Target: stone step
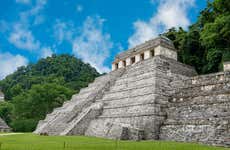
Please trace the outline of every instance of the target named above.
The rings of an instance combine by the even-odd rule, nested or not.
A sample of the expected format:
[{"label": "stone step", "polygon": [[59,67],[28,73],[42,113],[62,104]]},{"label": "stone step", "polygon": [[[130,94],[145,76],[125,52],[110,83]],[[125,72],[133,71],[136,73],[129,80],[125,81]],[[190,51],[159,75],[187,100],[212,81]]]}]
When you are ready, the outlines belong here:
[{"label": "stone step", "polygon": [[[117,90],[111,90],[108,92],[106,92],[103,98],[103,100],[113,99],[116,98],[118,99],[130,97],[135,97],[139,95],[139,94],[143,95],[150,94],[159,94],[164,96],[168,95],[169,97],[171,94],[168,90],[170,87],[167,85],[162,84],[164,83],[159,82],[157,83],[151,83],[143,85],[142,85],[135,87],[135,86]],[[159,88],[155,88],[156,86],[161,87]]]},{"label": "stone step", "polygon": [[[127,99],[140,98],[147,95],[151,95],[153,93],[148,93],[144,94],[142,96],[142,94],[130,96],[123,97],[109,98],[104,99],[104,96],[103,99],[97,100],[98,102],[102,102],[100,101],[105,102],[120,101],[123,99]],[[168,97],[168,95],[159,94],[155,93],[157,95],[164,97]],[[160,102],[160,100],[163,100],[161,99],[158,101],[157,99],[156,102]]]},{"label": "stone step", "polygon": [[165,117],[166,115],[166,113],[162,112],[161,113],[149,112],[144,112],[140,113],[129,113],[121,114],[117,114],[103,115],[99,116],[99,118],[128,118],[146,116],[152,116]]},{"label": "stone step", "polygon": [[154,73],[152,72],[149,72],[135,76],[131,77],[125,77],[119,78],[116,82],[115,86],[126,83],[136,82],[151,78],[155,77]]},{"label": "stone step", "polygon": [[170,125],[169,126],[173,125],[177,126],[182,125],[214,125],[225,124],[230,121],[230,117],[229,114],[225,114],[227,115],[223,115],[218,117],[205,118],[199,117],[201,118],[193,117],[189,118],[191,119],[179,118],[169,118],[164,122],[164,126]]},{"label": "stone step", "polygon": [[89,135],[94,135],[95,136],[113,139],[130,140],[139,140],[137,141],[144,139],[144,130],[140,130],[142,129],[132,127],[132,125],[128,124],[117,123],[107,122],[101,125],[103,125],[103,128],[96,129],[96,132],[91,130],[92,131],[87,132],[86,135],[91,136]]},{"label": "stone step", "polygon": [[81,111],[82,112],[78,114],[78,116],[71,120],[72,121],[68,123],[68,128],[66,128],[66,130],[59,135],[83,135],[85,132],[87,128],[91,121],[91,120],[95,119],[97,119],[95,118],[102,114],[101,113],[103,109],[103,103],[93,103],[93,104],[88,107],[87,107]]},{"label": "stone step", "polygon": [[189,79],[181,80],[177,80],[172,82],[172,86],[176,87],[181,88],[181,89],[194,87],[199,86],[208,85],[224,83],[229,83],[230,81],[230,74],[225,74],[223,72],[219,73],[206,75],[197,76],[188,78]]},{"label": "stone step", "polygon": [[171,107],[167,109],[168,118],[173,118],[177,117],[181,118],[185,118],[189,116],[189,118],[192,117],[201,117],[206,118],[216,116],[220,116],[221,114],[230,113],[230,102],[228,103],[217,104],[207,105],[209,104],[193,105],[181,106]]},{"label": "stone step", "polygon": [[146,73],[150,73],[150,72],[154,73],[155,69],[153,68],[148,68],[146,69],[138,70],[134,72],[128,73],[129,72],[125,72],[125,74],[119,79],[124,79],[138,76]]},{"label": "stone step", "polygon": [[190,84],[185,86],[181,84],[182,85],[177,84],[179,85],[175,86],[171,84],[169,84],[173,87],[171,88],[176,88],[178,92],[179,91],[186,90],[190,90],[196,88],[203,88],[203,89],[207,88],[207,90],[211,88],[216,85],[216,86],[221,85],[228,85],[229,83],[230,82],[225,82],[211,83],[211,82],[207,84],[203,83],[205,84],[202,83],[198,84]]},{"label": "stone step", "polygon": [[[53,113],[46,117],[45,121],[47,123],[40,127],[39,131],[44,131],[42,130],[49,132],[50,135],[53,135],[54,132],[56,136],[56,133],[63,131],[62,125],[65,124],[67,127],[69,119],[74,115],[77,115],[77,110],[81,111],[79,110],[88,102],[86,101],[77,101],[71,104],[73,105],[70,105],[70,102],[68,106],[66,104],[65,108],[61,107],[55,111],[53,111]],[[58,128],[54,131],[49,128]]]},{"label": "stone step", "polygon": [[176,107],[191,105],[204,105],[208,104],[209,105],[214,104],[225,103],[230,102],[230,95],[228,94],[222,93],[224,94],[218,94],[210,95],[212,94],[205,96],[207,95],[201,96],[203,95],[200,95],[192,97],[182,98],[178,98],[170,99],[169,101],[171,102],[169,106],[170,107],[178,106]]},{"label": "stone step", "polygon": [[120,85],[116,85],[112,87],[108,93],[113,93],[123,91],[129,91],[135,89],[140,89],[140,88],[153,86],[155,85],[155,81],[154,80],[150,78],[150,79],[145,80],[137,82],[129,83],[125,83],[121,85],[120,83]]},{"label": "stone step", "polygon": [[[41,122],[35,132],[36,133],[46,132],[51,135],[57,135],[64,131],[74,119],[78,118],[78,116],[82,110],[84,108],[89,106],[97,100],[97,98],[103,97],[102,96],[104,91],[108,90],[108,86],[112,86],[112,85],[118,77],[122,75],[124,70],[122,69],[119,71],[115,71],[104,76],[98,77],[100,78],[95,79],[94,83],[92,83],[78,94],[75,94],[70,101],[66,102],[62,107],[56,109],[50,114],[45,118],[45,121]],[[97,89],[95,90],[87,89],[93,87],[97,87]]]},{"label": "stone step", "polygon": [[192,88],[176,89],[174,91],[175,94],[174,95],[175,98],[180,98],[195,97],[201,95],[201,96],[210,95],[208,94],[212,95],[217,94],[215,95],[226,93],[226,94],[229,93],[230,89],[230,83],[226,83],[228,84],[221,84],[211,85],[197,86]]},{"label": "stone step", "polygon": [[[111,92],[124,91],[134,89],[143,88],[141,87],[151,86],[151,85],[155,87],[158,87],[158,89],[165,89],[166,92],[166,89],[170,92],[174,93],[173,92],[172,90],[171,92],[171,88],[169,84],[167,83],[169,82],[168,79],[163,78],[163,79],[158,78],[154,77],[150,77],[152,78],[142,79],[144,80],[138,80],[134,82],[125,82],[117,84],[117,83],[111,88],[110,92],[113,93]],[[157,81],[159,82],[156,82]]]},{"label": "stone step", "polygon": [[[130,80],[134,79],[138,77],[139,79],[139,77],[142,78],[140,77],[144,78],[144,76],[142,75],[148,74],[152,74],[157,77],[163,78],[164,77],[168,77],[166,76],[167,72],[166,71],[162,71],[162,70],[156,67],[157,68],[149,68],[141,70],[137,70],[136,72],[129,73],[125,72],[123,76],[118,79],[118,80],[122,80],[122,79],[127,80],[131,79]],[[163,73],[163,77],[162,75]]]},{"label": "stone step", "polygon": [[152,86],[148,86],[140,88],[127,90],[122,91],[121,89],[121,91],[111,92],[106,93],[103,98],[103,101],[106,100],[104,101],[108,100],[119,99],[124,98],[133,97],[141,95],[145,95],[154,93],[154,86],[150,85]]},{"label": "stone step", "polygon": [[168,104],[168,99],[167,97],[163,97],[156,94],[149,94],[147,95],[139,96],[135,97],[120,99],[118,99],[110,101],[104,101],[104,108],[119,107],[130,105],[143,104],[145,104],[152,103],[164,105],[162,104]]},{"label": "stone step", "polygon": [[99,87],[97,86],[90,86],[92,87],[87,87],[80,90],[79,94],[88,93],[92,91],[97,89]]},{"label": "stone step", "polygon": [[154,59],[147,59],[149,60],[145,60],[134,64],[130,66],[128,66],[125,68],[131,71],[131,72],[135,70],[142,69],[144,67],[148,68],[149,67],[154,65]]},{"label": "stone step", "polygon": [[156,114],[161,114],[162,110],[160,106],[155,104],[148,104],[142,105],[144,104],[141,104],[137,105],[132,105],[134,106],[129,105],[129,106],[127,105],[123,107],[104,108],[102,115],[103,116],[119,116],[125,114],[143,114],[147,113]]},{"label": "stone step", "polygon": [[90,83],[89,84],[87,87],[81,89],[79,93],[80,94],[91,92],[93,90],[98,88],[98,85],[102,85],[104,82],[109,80],[109,75],[108,74],[106,75],[100,76],[95,79],[94,82]]},{"label": "stone step", "polygon": [[[90,136],[105,137],[110,128],[110,123],[120,124],[129,124],[135,128],[145,129],[146,128],[152,128],[148,131],[151,131],[153,134],[155,129],[151,126],[154,126],[154,123],[161,123],[164,118],[165,117],[150,115],[146,115],[146,114],[144,115],[135,116],[129,117],[99,117],[98,119],[94,120],[92,120],[87,131],[85,135]],[[147,133],[145,134],[151,134],[149,133],[151,132]]]}]

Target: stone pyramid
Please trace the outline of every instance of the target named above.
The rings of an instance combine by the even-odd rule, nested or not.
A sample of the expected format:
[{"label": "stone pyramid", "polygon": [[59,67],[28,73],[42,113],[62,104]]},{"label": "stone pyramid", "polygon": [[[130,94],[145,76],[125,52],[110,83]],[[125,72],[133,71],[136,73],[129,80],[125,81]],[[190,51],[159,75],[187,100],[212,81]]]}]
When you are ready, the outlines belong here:
[{"label": "stone pyramid", "polygon": [[45,120],[40,121],[35,132],[37,134],[60,135],[83,135],[126,140],[138,140],[153,139],[196,142],[228,146],[230,143],[230,97],[229,93],[230,89],[230,73],[224,72],[202,76],[198,76],[195,70],[191,67],[177,61],[177,53],[171,41],[164,37],[160,37],[146,42],[117,56],[112,66],[112,72],[98,78],[87,87],[81,90],[79,94],[73,95],[72,99],[66,102],[62,107],[54,109],[54,111],[46,116]]}]

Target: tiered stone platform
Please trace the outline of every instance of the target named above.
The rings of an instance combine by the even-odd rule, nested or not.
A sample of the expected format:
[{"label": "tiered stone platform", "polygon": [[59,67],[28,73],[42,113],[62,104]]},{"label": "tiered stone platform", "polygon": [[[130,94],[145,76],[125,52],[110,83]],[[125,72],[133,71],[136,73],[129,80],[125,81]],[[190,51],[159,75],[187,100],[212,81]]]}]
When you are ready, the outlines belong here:
[{"label": "tiered stone platform", "polygon": [[74,95],[71,100],[67,102],[61,107],[57,108],[42,121],[40,121],[35,133],[53,135],[83,135],[101,137],[114,139],[133,140],[155,139],[194,142],[198,142],[215,145],[230,146],[230,73],[228,64],[226,64],[225,72],[200,76],[198,76],[195,70],[191,67],[181,63],[176,60],[176,52],[173,45],[168,39],[162,37],[149,41],[118,56],[113,64],[113,71],[105,75],[98,78],[86,88],[82,89],[79,94]]}]

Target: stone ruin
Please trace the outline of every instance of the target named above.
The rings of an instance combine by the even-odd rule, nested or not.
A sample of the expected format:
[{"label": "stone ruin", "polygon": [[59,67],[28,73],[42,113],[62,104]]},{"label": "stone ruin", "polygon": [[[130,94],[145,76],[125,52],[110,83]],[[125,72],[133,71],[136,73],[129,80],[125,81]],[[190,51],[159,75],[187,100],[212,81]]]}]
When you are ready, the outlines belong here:
[{"label": "stone ruin", "polygon": [[3,101],[4,101],[4,95],[2,91],[0,89],[0,102]]},{"label": "stone ruin", "polygon": [[[0,120],[0,132],[10,132],[11,130],[11,129],[5,122],[1,117]],[[0,89],[0,103],[3,102],[4,102],[4,95],[2,91]]]},{"label": "stone ruin", "polygon": [[1,117],[0,120],[0,132],[10,132],[11,130],[11,129],[5,122]]},{"label": "stone ruin", "polygon": [[163,140],[204,143],[214,145],[230,146],[230,71],[229,63],[226,63],[224,72],[198,76],[193,67],[181,63],[177,61],[177,52],[172,42],[166,38],[161,36],[153,39],[124,52],[118,55],[112,65],[112,71],[105,75],[96,78],[94,82],[88,85],[88,87],[81,89],[80,93],[73,95],[71,100],[64,103],[62,107],[54,109],[52,113],[48,114],[45,119],[40,121],[35,132],[37,134],[60,135],[82,135],[125,140]]}]

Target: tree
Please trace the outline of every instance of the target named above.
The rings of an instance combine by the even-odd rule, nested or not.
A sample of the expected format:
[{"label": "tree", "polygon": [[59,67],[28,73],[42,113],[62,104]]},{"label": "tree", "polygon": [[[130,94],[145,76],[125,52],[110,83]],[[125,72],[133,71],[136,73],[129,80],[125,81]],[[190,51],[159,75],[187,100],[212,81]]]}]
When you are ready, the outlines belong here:
[{"label": "tree", "polygon": [[31,64],[19,68],[12,74],[7,76],[4,80],[0,81],[0,86],[2,90],[5,95],[7,102],[0,104],[0,115],[6,122],[10,124],[14,131],[30,131],[30,132],[34,130],[39,120],[44,119],[47,113],[51,113],[53,109],[62,105],[64,101],[69,100],[72,94],[78,92],[83,87],[85,87],[96,78],[99,74],[96,69],[78,59],[73,56],[65,55],[52,55],[54,56],[43,59],[41,59],[35,64]]},{"label": "tree", "polygon": [[11,121],[12,114],[13,106],[10,102],[0,102],[0,116],[4,121],[5,119],[5,121],[8,125]]},{"label": "tree", "polygon": [[230,61],[230,1],[222,0],[214,0],[213,2],[209,2],[206,8],[201,12],[197,22],[190,26],[188,31],[180,32],[184,30],[180,28],[177,31],[174,27],[164,34],[174,42],[175,46],[178,50],[179,61],[194,66],[198,73],[203,74],[208,73],[217,72],[222,70],[222,65],[223,61]]},{"label": "tree", "polygon": [[[27,92],[14,97],[12,103],[13,103],[15,108],[13,112],[13,116],[14,116],[12,124],[15,129],[28,129],[27,131],[30,129],[34,129],[38,121],[44,118],[48,113],[52,112],[54,108],[62,106],[63,102],[70,99],[74,91],[70,89],[60,85],[53,83],[45,83],[47,84],[37,85],[33,85],[31,89]],[[30,122],[28,127],[24,127],[27,126],[24,122]]]},{"label": "tree", "polygon": [[12,98],[18,95],[23,92],[25,92],[31,89],[32,85],[38,84],[49,83],[56,83],[65,86],[78,92],[82,88],[86,86],[96,78],[94,77],[98,77],[99,75],[95,68],[92,67],[88,64],[83,63],[80,59],[78,59],[73,56],[65,55],[58,55],[60,56],[54,55],[40,60],[35,64],[30,64],[27,66],[18,68],[18,70],[12,74],[6,77],[4,80],[0,81],[0,86],[2,90],[5,95],[5,100],[12,100]]}]

